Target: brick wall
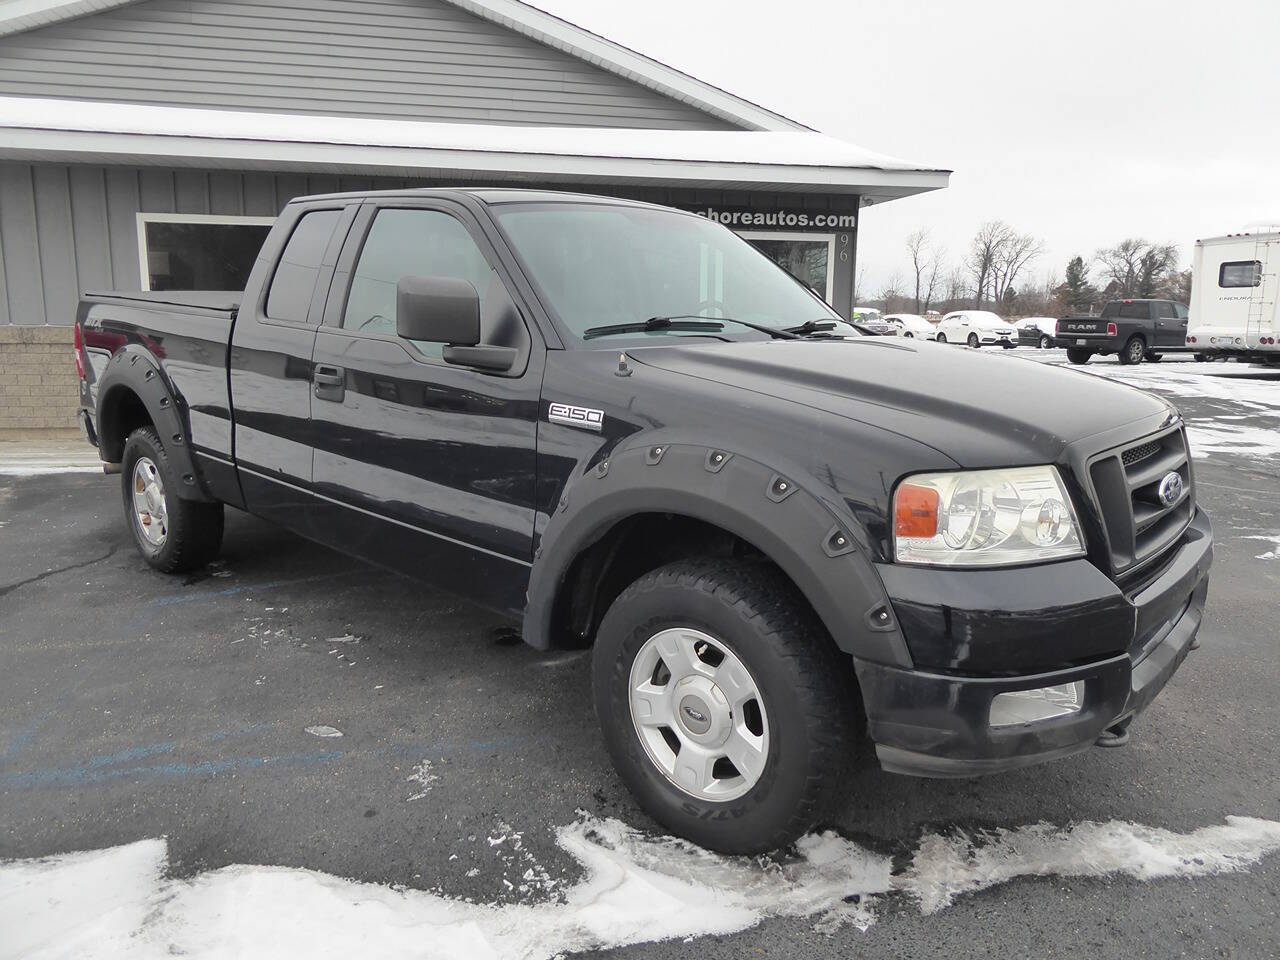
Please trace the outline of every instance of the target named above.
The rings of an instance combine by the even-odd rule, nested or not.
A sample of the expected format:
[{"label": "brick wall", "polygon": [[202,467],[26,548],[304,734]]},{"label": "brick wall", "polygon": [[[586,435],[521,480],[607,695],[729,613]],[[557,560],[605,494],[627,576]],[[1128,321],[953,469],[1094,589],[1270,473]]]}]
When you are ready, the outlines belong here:
[{"label": "brick wall", "polygon": [[30,326],[0,325],[0,439],[37,439],[73,435],[77,434],[78,387],[73,354],[73,329],[69,326]]}]

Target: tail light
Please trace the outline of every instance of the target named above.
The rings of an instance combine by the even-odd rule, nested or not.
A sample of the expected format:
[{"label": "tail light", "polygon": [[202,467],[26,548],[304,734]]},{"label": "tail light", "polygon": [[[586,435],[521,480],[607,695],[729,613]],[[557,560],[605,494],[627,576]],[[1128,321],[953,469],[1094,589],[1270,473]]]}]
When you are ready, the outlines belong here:
[{"label": "tail light", "polygon": [[75,363],[79,381],[84,381],[86,378],[83,356],[83,336],[80,322],[74,323],[74,347]]},{"label": "tail light", "polygon": [[1117,335],[1117,325],[1113,322],[1109,322],[1107,326],[1107,336],[1113,337]]},{"label": "tail light", "polygon": [[1194,336],[1189,336],[1185,339],[1187,343],[1193,344],[1197,343],[1197,338]]}]

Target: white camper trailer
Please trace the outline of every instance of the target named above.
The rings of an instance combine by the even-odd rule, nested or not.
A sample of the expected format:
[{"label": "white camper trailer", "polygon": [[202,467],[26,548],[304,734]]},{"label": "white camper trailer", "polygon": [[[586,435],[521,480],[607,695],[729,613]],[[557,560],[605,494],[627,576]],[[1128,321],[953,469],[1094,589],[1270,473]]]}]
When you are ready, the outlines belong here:
[{"label": "white camper trailer", "polygon": [[1196,241],[1194,252],[1190,320],[1187,331],[1187,347],[1194,351],[1198,360],[1226,355],[1280,364],[1280,319],[1277,293],[1280,288],[1280,230],[1267,232],[1235,234]]}]

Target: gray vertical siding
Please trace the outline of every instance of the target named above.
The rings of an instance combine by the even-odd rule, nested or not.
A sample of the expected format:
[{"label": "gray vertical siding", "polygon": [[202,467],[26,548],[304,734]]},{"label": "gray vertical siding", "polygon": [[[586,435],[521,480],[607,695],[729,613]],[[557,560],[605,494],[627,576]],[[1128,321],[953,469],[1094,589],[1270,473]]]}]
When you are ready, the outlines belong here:
[{"label": "gray vertical siding", "polygon": [[58,165],[0,162],[0,324],[31,325],[72,324],[81,291],[96,289],[136,289],[140,288],[137,212],[182,213],[240,216],[275,216],[289,199],[301,195],[363,189],[395,189],[412,184],[405,179],[323,174],[291,174]]},{"label": "gray vertical siding", "polygon": [[0,95],[59,97],[218,108],[426,120],[621,127],[731,129],[729,123],[438,0],[149,0],[0,39]]}]

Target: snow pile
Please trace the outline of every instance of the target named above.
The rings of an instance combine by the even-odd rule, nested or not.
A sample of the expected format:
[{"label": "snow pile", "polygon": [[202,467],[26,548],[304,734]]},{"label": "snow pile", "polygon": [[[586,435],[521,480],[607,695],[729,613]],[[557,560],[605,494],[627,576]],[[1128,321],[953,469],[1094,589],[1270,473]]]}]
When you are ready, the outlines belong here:
[{"label": "snow pile", "polygon": [[1251,540],[1258,540],[1270,543],[1272,547],[1269,551],[1256,555],[1254,559],[1265,560],[1269,560],[1280,559],[1280,534],[1270,534],[1268,535],[1256,535],[1246,536],[1242,539]]},{"label": "snow pile", "polygon": [[1042,823],[1011,830],[999,830],[979,835],[976,841],[962,833],[946,838],[935,835],[924,837],[902,886],[919,900],[922,912],[932,914],[950,905],[956,896],[981,890],[1023,876],[1099,877],[1119,873],[1145,880],[1176,876],[1186,877],[1240,871],[1280,847],[1280,822],[1244,817],[1228,817],[1225,825],[1201,828],[1186,834],[1124,822],[1083,823],[1064,829]]},{"label": "snow pile", "polygon": [[926,836],[906,872],[894,876],[890,861],[832,833],[806,836],[787,859],[723,857],[671,838],[649,838],[614,820],[585,817],[558,831],[558,843],[582,865],[584,878],[548,903],[473,904],[430,893],[349,881],[313,871],[275,867],[230,866],[186,880],[167,880],[165,842],[152,839],[97,852],[0,865],[0,956],[32,958],[247,958],[376,956],[383,958],[551,958],[562,953],[741,931],[771,917],[814,918],[819,929],[831,930],[848,923],[864,928],[873,922],[876,897],[899,890],[916,899],[926,914],[945,908],[958,896],[1026,875],[1098,876],[1121,872],[1143,879],[1240,871],[1280,846],[1280,822],[1238,817],[1186,834],[1115,821],[1058,828],[1043,824],[976,835]]}]

